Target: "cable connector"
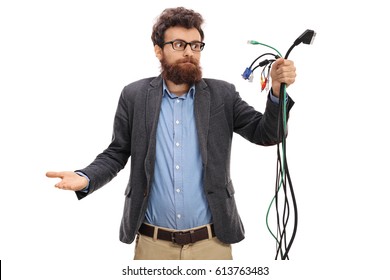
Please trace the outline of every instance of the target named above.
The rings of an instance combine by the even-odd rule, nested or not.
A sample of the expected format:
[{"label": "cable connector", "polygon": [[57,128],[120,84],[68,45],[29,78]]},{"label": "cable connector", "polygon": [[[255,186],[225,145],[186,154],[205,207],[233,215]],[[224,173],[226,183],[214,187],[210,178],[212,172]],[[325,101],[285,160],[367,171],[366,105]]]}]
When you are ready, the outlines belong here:
[{"label": "cable connector", "polygon": [[293,48],[301,43],[308,44],[312,44],[316,35],[316,33],[312,30],[308,29],[304,32],[296,39],[287,52],[284,58],[287,59],[289,55]]},{"label": "cable connector", "polygon": [[270,60],[266,59],[262,61],[257,65],[260,67],[261,67],[265,66],[270,63]]},{"label": "cable connector", "polygon": [[295,40],[294,45],[299,45],[301,43],[308,44],[312,44],[315,38],[316,34],[316,32],[312,30],[308,29],[306,31]]},{"label": "cable connector", "polygon": [[249,67],[247,67],[242,75],[242,77],[246,80],[251,80],[249,81],[253,80],[251,78],[251,75],[253,78],[252,71]]}]

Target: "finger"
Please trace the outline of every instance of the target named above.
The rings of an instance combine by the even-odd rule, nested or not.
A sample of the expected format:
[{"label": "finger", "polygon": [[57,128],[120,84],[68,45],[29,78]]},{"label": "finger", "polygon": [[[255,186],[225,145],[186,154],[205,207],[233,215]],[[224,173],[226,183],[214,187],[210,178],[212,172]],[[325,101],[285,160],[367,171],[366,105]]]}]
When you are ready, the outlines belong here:
[{"label": "finger", "polygon": [[56,188],[64,190],[68,188],[67,187],[66,184],[62,181],[60,182],[59,182],[53,186],[57,187]]},{"label": "finger", "polygon": [[287,66],[283,65],[277,69],[275,74],[277,79],[290,78],[295,78],[296,76],[296,70],[295,66],[291,65]]},{"label": "finger", "polygon": [[61,183],[57,184],[56,183],[55,187],[62,190],[68,190],[73,191],[74,189],[73,190],[72,186],[64,184],[59,184]]},{"label": "finger", "polygon": [[279,58],[275,60],[273,64],[273,68],[274,66],[276,70],[280,65],[282,65],[284,63],[285,59],[283,58]]},{"label": "finger", "polygon": [[63,172],[58,172],[50,171],[46,173],[46,176],[50,178],[62,178],[63,176]]},{"label": "finger", "polygon": [[62,186],[57,186],[55,187],[61,190],[71,190],[69,188]]},{"label": "finger", "polygon": [[283,62],[284,66],[287,66],[294,65],[294,64],[292,60],[284,59]]}]

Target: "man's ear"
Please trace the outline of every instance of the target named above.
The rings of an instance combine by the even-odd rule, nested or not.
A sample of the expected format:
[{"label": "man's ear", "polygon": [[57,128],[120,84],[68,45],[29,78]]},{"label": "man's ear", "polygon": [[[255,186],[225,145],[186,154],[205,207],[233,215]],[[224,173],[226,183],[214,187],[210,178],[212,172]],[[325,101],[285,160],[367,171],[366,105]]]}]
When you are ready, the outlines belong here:
[{"label": "man's ear", "polygon": [[155,45],[154,48],[155,54],[157,58],[161,61],[161,60],[163,57],[163,51],[161,47],[157,45]]}]

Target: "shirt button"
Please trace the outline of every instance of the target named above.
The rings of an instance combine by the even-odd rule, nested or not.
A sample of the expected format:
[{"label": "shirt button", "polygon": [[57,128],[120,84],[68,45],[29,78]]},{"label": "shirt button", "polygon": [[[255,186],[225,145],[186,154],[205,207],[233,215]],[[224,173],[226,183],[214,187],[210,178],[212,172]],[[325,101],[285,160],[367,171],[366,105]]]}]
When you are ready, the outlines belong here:
[{"label": "shirt button", "polygon": [[180,143],[178,142],[177,141],[175,145],[178,147],[180,146]]},{"label": "shirt button", "polygon": [[177,165],[175,167],[177,170],[181,168],[179,167],[181,166]]},{"label": "shirt button", "polygon": [[177,119],[175,123],[177,124],[180,124],[180,121],[178,120]]},{"label": "shirt button", "polygon": [[181,101],[178,99],[176,99],[176,103],[179,103]]},{"label": "shirt button", "polygon": [[177,190],[176,188],[176,192],[179,193],[182,191],[178,188]]},{"label": "shirt button", "polygon": [[181,219],[179,218],[181,218],[181,214],[177,214],[177,218]]}]

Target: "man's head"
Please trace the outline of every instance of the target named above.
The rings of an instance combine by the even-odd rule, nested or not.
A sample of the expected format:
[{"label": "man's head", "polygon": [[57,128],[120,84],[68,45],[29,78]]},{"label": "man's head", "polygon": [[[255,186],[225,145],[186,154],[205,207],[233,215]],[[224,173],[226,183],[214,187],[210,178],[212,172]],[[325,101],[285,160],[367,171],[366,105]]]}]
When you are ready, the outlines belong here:
[{"label": "man's head", "polygon": [[164,39],[165,32],[168,28],[177,26],[182,27],[189,29],[193,28],[197,29],[201,37],[202,42],[204,38],[204,33],[201,27],[203,23],[203,18],[200,14],[188,9],[181,7],[177,8],[173,8],[165,9],[160,15],[157,19],[156,23],[154,24],[151,38],[154,45],[160,46],[162,48],[164,43]]},{"label": "man's head", "polygon": [[161,64],[163,78],[171,81],[177,84],[191,84],[198,81],[202,78],[202,73],[199,65],[200,53],[204,46],[203,40],[204,34],[201,26],[203,22],[202,16],[194,11],[179,7],[164,10],[155,23],[151,37],[154,45],[156,57],[160,60]]}]

